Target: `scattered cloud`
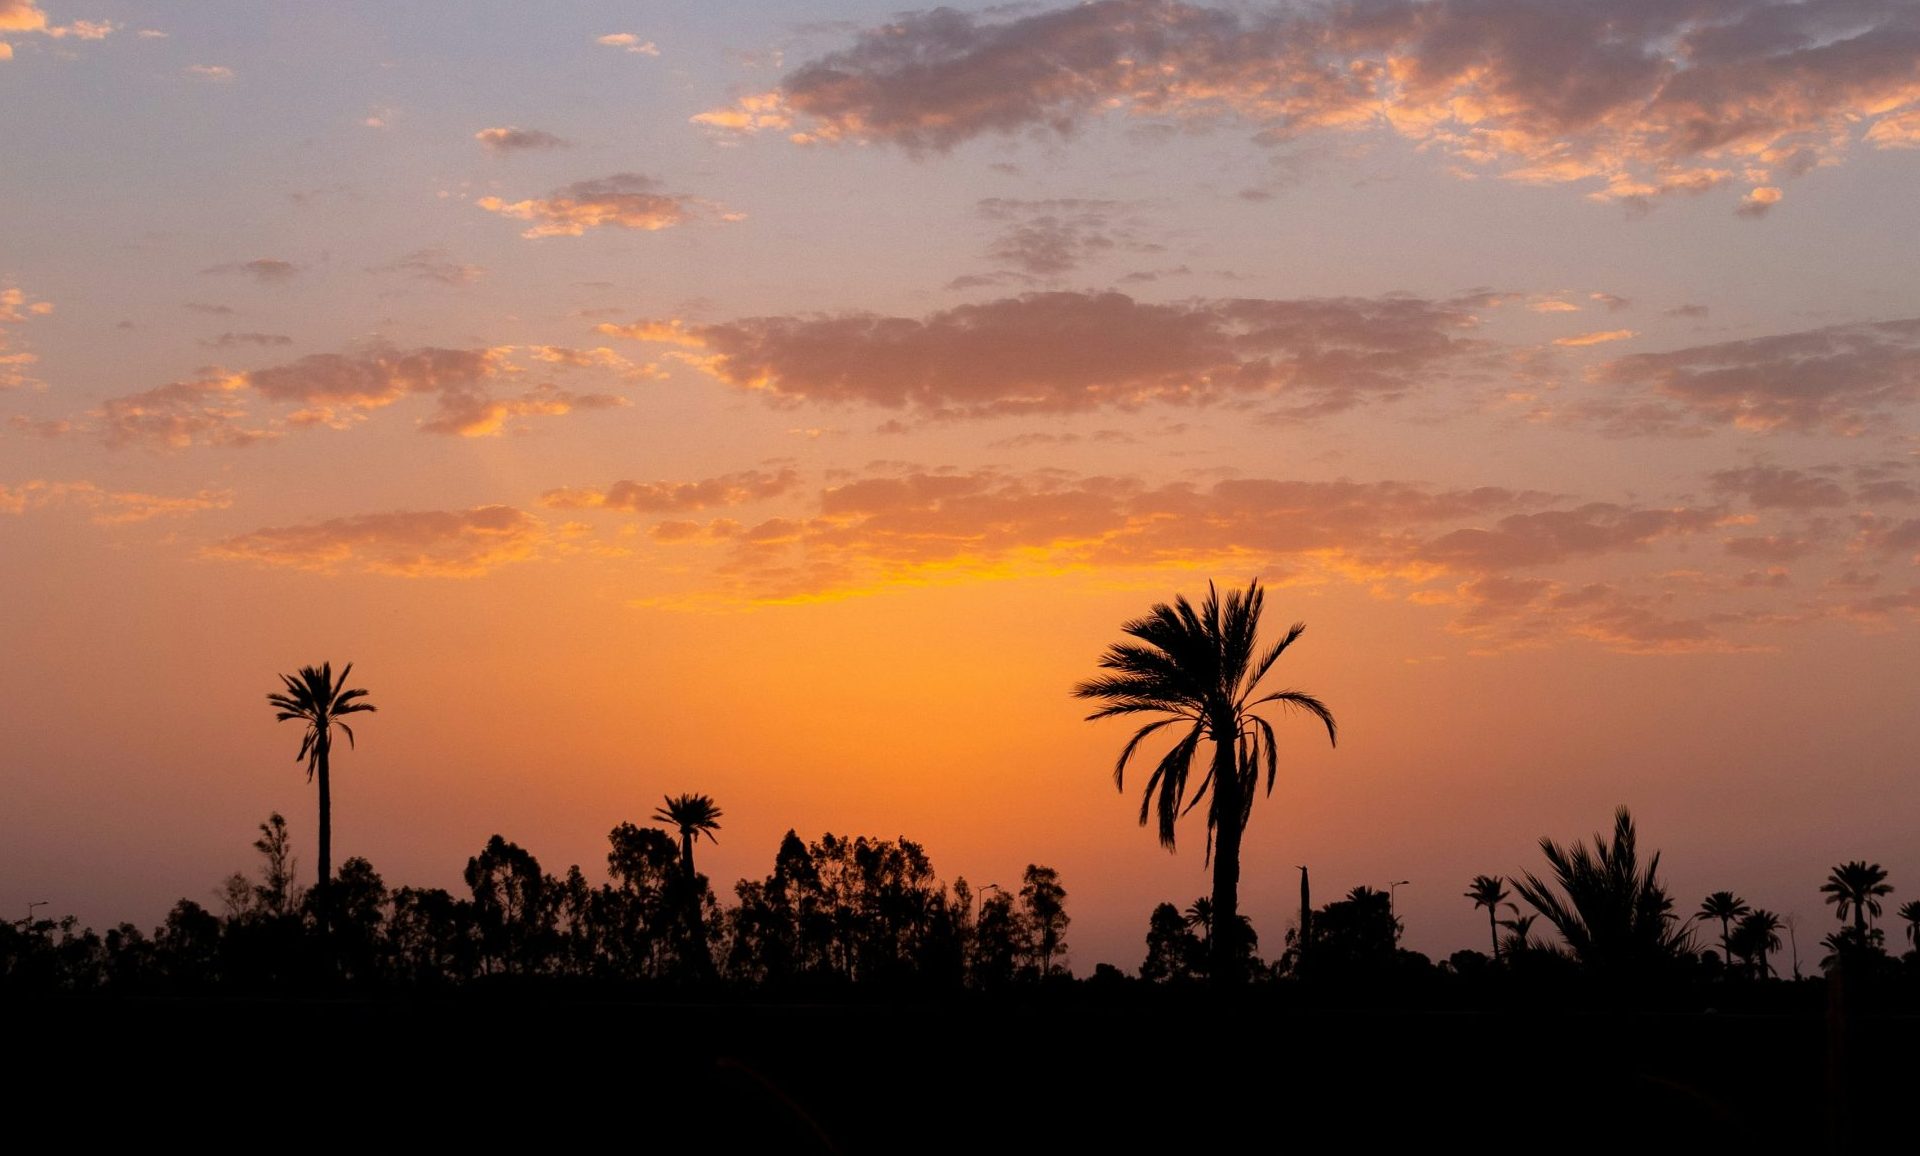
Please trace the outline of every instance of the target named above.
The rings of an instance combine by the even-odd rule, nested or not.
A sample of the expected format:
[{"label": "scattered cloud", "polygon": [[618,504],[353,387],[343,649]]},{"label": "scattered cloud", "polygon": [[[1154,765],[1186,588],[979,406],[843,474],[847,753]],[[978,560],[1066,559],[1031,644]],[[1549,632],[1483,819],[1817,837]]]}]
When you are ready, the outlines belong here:
[{"label": "scattered cloud", "polygon": [[28,368],[38,362],[38,355],[16,345],[9,328],[52,313],[54,309],[53,303],[29,298],[24,291],[16,287],[0,288],[0,391],[36,386],[40,383],[31,376]]},{"label": "scattered cloud", "polygon": [[416,279],[452,286],[466,285],[479,280],[488,272],[481,266],[459,263],[444,248],[430,247],[413,251],[388,264],[369,268],[368,273],[397,273]]},{"label": "scattered cloud", "polygon": [[262,284],[284,284],[300,273],[300,267],[291,262],[276,258],[259,258],[249,261],[218,264],[202,270],[202,274],[219,275],[245,275]]},{"label": "scattered cloud", "polygon": [[596,38],[596,43],[604,46],[622,49],[629,53],[658,57],[661,52],[656,44],[642,39],[636,33],[625,32],[603,35]]},{"label": "scattered cloud", "polygon": [[1842,506],[1848,503],[1847,491],[1839,484],[1828,478],[1794,469],[1765,465],[1717,471],[1709,475],[1710,486],[1716,493],[1740,497],[1756,508],[1802,510]]},{"label": "scattered cloud", "polygon": [[[242,373],[211,367],[190,378],[106,401],[92,414],[98,434],[109,446],[143,445],[155,448],[182,448],[196,444],[242,447],[281,437],[291,428],[346,428],[409,396],[431,397],[435,409],[419,425],[420,432],[471,437],[497,436],[510,430],[516,417],[551,416],[624,406],[627,400],[615,394],[572,391],[544,382],[522,389],[508,389],[530,371],[514,359],[521,355],[539,364],[556,364],[555,347],[423,348],[404,350],[378,344],[362,352],[312,354],[290,362]],[[603,366],[637,378],[647,372],[615,354]]]},{"label": "scattered cloud", "polygon": [[1140,240],[1136,228],[1122,218],[1128,207],[1117,201],[1073,198],[1042,200],[987,198],[975,206],[981,217],[1001,227],[986,253],[990,260],[1033,278],[1056,278],[1115,251],[1158,252],[1163,247]]},{"label": "scattered cloud", "polygon": [[547,535],[541,520],[510,506],[494,505],[458,511],[428,511],[367,514],[293,526],[263,528],[208,546],[203,553],[212,558],[323,573],[352,572],[404,577],[469,578],[533,557]]},{"label": "scattered cloud", "polygon": [[259,347],[283,347],[293,344],[293,339],[288,335],[254,332],[225,332],[215,338],[202,340],[199,344],[206,347],[220,349],[227,349],[252,346]]},{"label": "scattered cloud", "polygon": [[1447,155],[1462,168],[1540,184],[1580,182],[1598,199],[1642,203],[1667,194],[1703,192],[1743,175],[1750,180],[1837,162],[1857,140],[1883,148],[1910,146],[1920,97],[1910,10],[1893,0],[1721,0],[1708,4],[1648,4],[1635,0],[1403,0],[1391,3],[1213,8],[1166,0],[1100,0],[1056,9],[999,8],[977,15],[946,8],[907,15],[859,32],[852,45],[802,65],[769,91],[695,119],[732,131],[786,130],[798,143],[853,141],[893,145],[914,154],[941,153],[980,137],[1031,134],[1068,138],[1091,120],[1117,112],[1173,123],[1242,122],[1260,143],[1283,143],[1318,133],[1389,131]]},{"label": "scattered cloud", "polygon": [[571,147],[572,142],[546,131],[507,126],[485,128],[474,134],[476,140],[489,151],[498,154],[535,151],[549,151]]},{"label": "scattered cloud", "polygon": [[0,60],[12,59],[14,52],[7,38],[25,35],[39,35],[55,40],[71,39],[89,41],[102,40],[121,27],[110,21],[77,20],[65,25],[51,25],[46,13],[35,0],[0,0]]},{"label": "scattered cloud", "polygon": [[191,78],[218,83],[231,82],[235,77],[234,71],[228,66],[197,64],[185,67],[184,73]]},{"label": "scattered cloud", "polygon": [[1749,191],[1742,199],[1736,210],[1737,215],[1750,218],[1758,218],[1765,215],[1782,200],[1783,195],[1782,190],[1776,187],[1758,187]]},{"label": "scattered cloud", "polygon": [[577,183],[556,190],[547,197],[510,202],[489,195],[476,203],[487,211],[533,223],[521,236],[532,239],[556,236],[580,236],[590,229],[606,227],[653,231],[676,226],[706,214],[725,220],[736,220],[741,216],[686,194],[660,192],[660,181],[635,173],[624,173]]},{"label": "scattered cloud", "polygon": [[1334,412],[1411,392],[1438,374],[1454,359],[1478,350],[1473,309],[1480,299],[1432,300],[1410,296],[1287,300],[1239,299],[1152,305],[1119,293],[1050,292],[964,305],[916,318],[868,314],[757,317],[708,325],[646,319],[629,325],[601,324],[600,332],[682,347],[678,355],[721,381],[783,401],[861,403],[952,416],[1074,411],[1157,402],[1204,403],[1231,399],[1278,401],[1295,417]]},{"label": "scattered cloud", "polygon": [[1609,293],[1596,291],[1589,293],[1589,299],[1602,306],[1610,312],[1617,312],[1631,308],[1633,302],[1628,298]]},{"label": "scattered cloud", "polygon": [[1920,317],[1886,322],[1838,325],[1803,331],[1623,357],[1598,366],[1595,375],[1600,384],[1643,391],[1644,403],[1666,408],[1676,419],[1690,418],[1752,430],[1828,431],[1851,435],[1888,419],[1888,409],[1920,399]]},{"label": "scattered cloud", "polygon": [[20,515],[32,510],[60,506],[89,510],[90,521],[100,525],[118,525],[142,522],[161,517],[180,517],[209,510],[230,508],[233,496],[231,492],[204,490],[189,496],[164,496],[132,491],[112,491],[88,481],[60,482],[35,480],[13,485],[0,484],[0,514]]},{"label": "scattered cloud", "polygon": [[1665,315],[1671,317],[1693,319],[1705,319],[1711,314],[1708,306],[1697,304],[1683,304],[1664,311]]},{"label": "scattered cloud", "polygon": [[1553,345],[1565,347],[1581,347],[1630,339],[1638,335],[1633,330],[1621,329],[1617,330],[1598,331],[1555,339]]},{"label": "scattered cloud", "polygon": [[790,468],[770,472],[754,470],[695,481],[618,481],[605,488],[560,488],[542,494],[542,505],[559,509],[609,509],[643,513],[688,512],[740,506],[788,494],[800,485],[798,472]]}]

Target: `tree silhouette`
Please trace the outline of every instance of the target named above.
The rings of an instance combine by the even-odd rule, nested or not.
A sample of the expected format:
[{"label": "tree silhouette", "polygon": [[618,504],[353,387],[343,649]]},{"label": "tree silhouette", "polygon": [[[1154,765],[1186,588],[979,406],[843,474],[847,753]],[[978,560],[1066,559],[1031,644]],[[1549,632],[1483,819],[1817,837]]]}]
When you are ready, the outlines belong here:
[{"label": "tree silhouette", "polygon": [[1498,921],[1498,927],[1508,930],[1509,934],[1505,942],[1505,954],[1510,961],[1533,950],[1535,946],[1530,937],[1530,929],[1539,916],[1535,915],[1520,915],[1515,907],[1515,918]]},{"label": "tree silhouette", "polygon": [[1763,978],[1772,972],[1767,957],[1770,952],[1779,950],[1782,945],[1778,931],[1783,925],[1779,916],[1764,909],[1752,909],[1743,916],[1727,942],[1729,951],[1739,954],[1753,970],[1756,978]]},{"label": "tree silhouette", "polygon": [[694,845],[701,834],[717,844],[713,832],[720,827],[719,820],[724,814],[709,795],[692,793],[664,797],[664,805],[654,812],[652,819],[677,827],[681,837],[681,855],[687,880],[690,885],[695,875]]},{"label": "tree silhouette", "polygon": [[1654,852],[1642,870],[1637,852],[1637,833],[1627,807],[1617,809],[1612,841],[1596,833],[1592,850],[1579,842],[1566,849],[1545,836],[1539,841],[1560,892],[1529,871],[1514,884],[1518,893],[1556,928],[1576,957],[1586,964],[1607,971],[1630,971],[1671,959],[1687,946],[1686,931],[1674,926],[1673,902],[1657,876],[1660,855]]},{"label": "tree silhouette", "polygon": [[1837,917],[1844,922],[1851,911],[1854,933],[1859,937],[1865,938],[1872,919],[1883,914],[1879,898],[1892,892],[1893,888],[1885,882],[1888,874],[1878,863],[1870,864],[1863,861],[1851,861],[1834,867],[1820,890],[1827,895],[1826,903],[1837,906]]},{"label": "tree silhouette", "polygon": [[1482,874],[1474,877],[1464,897],[1471,899],[1475,908],[1485,907],[1488,911],[1490,935],[1493,946],[1493,957],[1496,961],[1500,958],[1497,918],[1497,910],[1509,897],[1501,877]]},{"label": "tree silhouette", "polygon": [[367,690],[345,688],[353,664],[347,663],[336,681],[327,662],[318,668],[303,665],[295,675],[281,675],[285,692],[270,693],[266,698],[277,710],[276,721],[298,720],[307,723],[296,761],[306,761],[309,782],[318,780],[318,878],[316,898],[325,927],[329,914],[327,888],[331,873],[330,756],[335,725],[348,736],[350,747],[355,746],[354,730],[340,719],[347,714],[376,711],[375,705],[364,701]]},{"label": "tree silhouette", "polygon": [[1907,922],[1905,936],[1909,944],[1915,948],[1920,950],[1920,900],[1910,900],[1897,909],[1897,916]]},{"label": "tree silhouette", "polygon": [[1723,959],[1730,967],[1734,952],[1731,946],[1730,931],[1732,921],[1747,916],[1751,910],[1744,901],[1729,891],[1718,891],[1705,897],[1695,918],[1720,920],[1722,927],[1722,939]]},{"label": "tree silhouette", "polygon": [[[1124,790],[1124,770],[1143,740],[1169,726],[1187,728],[1154,769],[1144,788],[1139,818],[1142,826],[1157,811],[1160,842],[1173,849],[1176,819],[1207,798],[1207,851],[1213,870],[1212,903],[1216,928],[1210,938],[1211,976],[1215,982],[1238,982],[1244,953],[1239,941],[1238,892],[1241,841],[1264,765],[1267,791],[1270,795],[1278,767],[1273,726],[1256,711],[1266,703],[1304,711],[1323,721],[1331,742],[1337,741],[1336,722],[1328,708],[1312,695],[1291,689],[1259,695],[1257,687],[1274,663],[1305,629],[1299,622],[1263,653],[1256,650],[1264,594],[1256,578],[1244,593],[1230,590],[1223,602],[1213,584],[1198,610],[1180,596],[1173,605],[1155,604],[1146,616],[1123,624],[1122,631],[1138,641],[1112,644],[1098,664],[1110,673],[1084,681],[1075,687],[1074,696],[1105,702],[1087,720],[1140,714],[1168,716],[1143,725],[1124,746],[1113,768],[1117,788]],[[1188,799],[1188,779],[1203,740],[1215,744],[1208,769]]]},{"label": "tree silhouette", "polygon": [[1021,922],[1027,938],[1027,955],[1042,980],[1052,974],[1054,957],[1067,951],[1065,932],[1071,921],[1065,910],[1066,891],[1060,883],[1057,869],[1030,864],[1025,870],[1019,896]]},{"label": "tree silhouette", "polygon": [[1210,899],[1204,896],[1194,899],[1182,914],[1183,923],[1188,930],[1197,934],[1203,950],[1210,949],[1213,918],[1213,907]]},{"label": "tree silhouette", "polygon": [[1141,978],[1151,982],[1186,980],[1203,973],[1204,947],[1199,937],[1194,934],[1187,917],[1172,903],[1160,903],[1151,913],[1146,941],[1148,954],[1140,969]]}]

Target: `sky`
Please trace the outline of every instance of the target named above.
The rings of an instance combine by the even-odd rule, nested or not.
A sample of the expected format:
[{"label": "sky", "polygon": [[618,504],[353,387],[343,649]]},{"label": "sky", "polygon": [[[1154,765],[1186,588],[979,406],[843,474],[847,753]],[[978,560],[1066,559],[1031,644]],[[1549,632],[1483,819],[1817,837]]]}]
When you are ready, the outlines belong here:
[{"label": "sky", "polygon": [[1071,963],[1138,966],[1150,908],[1208,890],[1197,813],[1169,855],[1111,779],[1125,724],[1089,721],[1069,690],[1151,604],[1262,579],[1270,632],[1308,623],[1271,681],[1320,695],[1341,722],[1337,750],[1308,718],[1279,716],[1280,782],[1256,803],[1243,857],[1243,908],[1277,955],[1308,864],[1318,900],[1395,881],[1408,945],[1437,957],[1485,943],[1486,920],[1461,896],[1472,876],[1542,869],[1537,840],[1586,837],[1627,804],[1685,910],[1720,888],[1793,918],[1803,958],[1834,924],[1816,889],[1835,862],[1879,861],[1902,898],[1918,895],[1920,614],[1920,284],[1911,247],[1920,151],[1920,9],[1907,0],[1409,0],[1215,5],[1119,0],[912,10],[858,1],[430,6],[0,0],[0,876],[0,912],[41,900],[90,924],[156,923],[179,896],[209,904],[270,811],[287,814],[310,874],[315,795],[263,696],[303,663],[348,662],[378,708],[334,761],[334,860],[366,855],[390,882],[450,887],[493,832],[597,878],[610,829],[685,791],[713,794],[726,815],[701,864],[720,889],[766,874],[785,830],[917,839],[944,878],[1015,888],[1027,863],[1056,866],[1069,893]]}]

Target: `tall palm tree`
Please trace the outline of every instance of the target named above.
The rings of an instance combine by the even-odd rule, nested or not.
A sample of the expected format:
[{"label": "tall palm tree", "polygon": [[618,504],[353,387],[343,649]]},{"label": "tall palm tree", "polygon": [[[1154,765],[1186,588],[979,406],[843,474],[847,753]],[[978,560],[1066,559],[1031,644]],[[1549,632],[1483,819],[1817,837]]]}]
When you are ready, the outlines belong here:
[{"label": "tall palm tree", "polygon": [[1706,896],[1694,918],[1703,919],[1718,919],[1722,924],[1722,934],[1723,962],[1730,967],[1733,953],[1730,943],[1731,921],[1747,916],[1751,910],[1746,902],[1729,891],[1719,891]]},{"label": "tall palm tree", "polygon": [[1605,970],[1626,971],[1671,959],[1688,945],[1686,929],[1674,926],[1673,902],[1657,876],[1660,855],[1656,851],[1642,869],[1637,853],[1637,831],[1626,806],[1616,811],[1613,839],[1596,833],[1592,851],[1579,842],[1565,849],[1546,837],[1540,843],[1561,893],[1530,872],[1514,883],[1520,895],[1554,925],[1582,963]]},{"label": "tall palm tree", "polygon": [[1905,934],[1908,943],[1920,950],[1920,900],[1912,900],[1903,904],[1897,911],[1897,916],[1907,922]]},{"label": "tall palm tree", "polygon": [[354,731],[340,718],[353,713],[376,711],[376,706],[364,700],[367,690],[345,687],[353,665],[349,662],[335,679],[329,662],[318,668],[303,665],[295,675],[281,675],[285,691],[268,694],[268,702],[277,709],[276,721],[300,720],[307,724],[295,761],[305,760],[309,781],[318,780],[318,867],[317,900],[324,920],[329,909],[327,891],[331,873],[330,760],[333,727],[337,727],[348,736],[350,747],[355,745]]},{"label": "tall palm tree", "polygon": [[1883,913],[1879,898],[1892,892],[1893,888],[1885,882],[1888,873],[1878,864],[1869,864],[1862,861],[1851,861],[1833,868],[1827,882],[1819,889],[1827,895],[1826,903],[1837,905],[1837,918],[1846,922],[1851,911],[1856,936],[1865,936],[1871,917],[1878,917]]},{"label": "tall palm tree", "polygon": [[[1139,817],[1142,826],[1157,811],[1160,842],[1173,849],[1176,818],[1207,800],[1207,853],[1213,869],[1212,901],[1215,933],[1210,937],[1211,975],[1217,984],[1238,981],[1240,961],[1238,891],[1241,842],[1264,765],[1268,794],[1276,781],[1277,753],[1273,727],[1256,709],[1269,704],[1303,711],[1323,721],[1331,742],[1337,741],[1336,722],[1330,710],[1312,695],[1294,689],[1259,694],[1258,686],[1274,663],[1305,629],[1296,622],[1278,642],[1259,652],[1257,642],[1264,594],[1256,577],[1245,592],[1230,591],[1223,601],[1212,583],[1198,610],[1181,596],[1171,605],[1155,604],[1145,616],[1123,624],[1122,631],[1136,641],[1111,644],[1098,665],[1111,672],[1077,684],[1074,696],[1106,703],[1087,718],[1142,714],[1168,716],[1143,725],[1124,746],[1113,769],[1117,788],[1124,790],[1124,770],[1143,740],[1165,728],[1181,725],[1186,730],[1160,760],[1145,785]],[[1206,771],[1188,799],[1189,775],[1203,739],[1214,743]]]},{"label": "tall palm tree", "polygon": [[682,840],[682,855],[687,881],[690,886],[695,878],[694,845],[698,836],[705,835],[709,841],[718,844],[713,832],[720,827],[719,819],[724,814],[709,795],[688,793],[677,796],[664,796],[664,806],[656,809],[652,819],[671,825],[677,826]]},{"label": "tall palm tree", "polygon": [[1490,933],[1495,961],[1499,958],[1499,947],[1497,913],[1498,907],[1510,897],[1500,876],[1478,875],[1472,879],[1468,892],[1463,896],[1472,900],[1475,908],[1483,907],[1488,909]]}]

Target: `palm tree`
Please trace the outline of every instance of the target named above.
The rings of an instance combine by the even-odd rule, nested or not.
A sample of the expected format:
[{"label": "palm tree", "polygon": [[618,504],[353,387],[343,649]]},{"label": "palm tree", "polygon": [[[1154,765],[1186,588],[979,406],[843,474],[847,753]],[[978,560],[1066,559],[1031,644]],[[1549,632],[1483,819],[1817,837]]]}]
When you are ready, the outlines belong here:
[{"label": "palm tree", "polygon": [[[1187,729],[1155,767],[1144,788],[1139,819],[1143,827],[1157,810],[1160,842],[1173,849],[1176,818],[1207,800],[1207,854],[1213,867],[1212,903],[1216,933],[1210,937],[1211,975],[1218,984],[1240,979],[1238,886],[1241,841],[1264,765],[1269,795],[1276,777],[1277,755],[1273,726],[1256,711],[1266,703],[1303,711],[1323,721],[1331,742],[1337,741],[1336,722],[1328,708],[1310,694],[1290,689],[1258,695],[1258,685],[1277,659],[1305,630],[1298,622],[1264,652],[1255,651],[1264,595],[1256,577],[1245,592],[1229,591],[1223,602],[1213,584],[1198,610],[1180,596],[1173,605],[1155,604],[1145,616],[1123,624],[1122,631],[1138,642],[1113,643],[1098,662],[1108,673],[1077,684],[1073,695],[1106,703],[1087,719],[1138,714],[1169,716],[1143,725],[1123,747],[1114,768],[1116,786],[1124,791],[1124,770],[1144,739],[1176,724]],[[1188,799],[1188,779],[1202,741],[1211,739],[1214,747],[1206,772]]]},{"label": "palm tree", "polygon": [[1779,950],[1782,945],[1778,932],[1783,925],[1779,916],[1764,909],[1753,909],[1746,914],[1735,929],[1729,943],[1729,949],[1736,951],[1753,967],[1757,978],[1763,978],[1772,972],[1766,958],[1770,952]]},{"label": "palm tree", "polygon": [[1878,898],[1892,892],[1893,888],[1885,882],[1888,873],[1879,864],[1868,864],[1862,861],[1851,861],[1833,868],[1827,882],[1819,889],[1828,896],[1826,902],[1837,906],[1837,917],[1844,922],[1851,911],[1855,934],[1864,938],[1871,918],[1880,916],[1883,910]]},{"label": "palm tree", "polygon": [[682,854],[687,882],[691,885],[695,877],[694,858],[694,845],[698,836],[704,835],[717,845],[713,832],[720,827],[719,820],[724,814],[709,795],[688,793],[677,796],[664,796],[664,806],[656,809],[652,819],[677,826],[682,840]]},{"label": "palm tree", "polygon": [[1917,949],[1920,949],[1920,900],[1910,900],[1897,909],[1897,916],[1907,922],[1905,934],[1907,941]]},{"label": "palm tree", "polygon": [[1505,881],[1499,876],[1476,875],[1464,897],[1471,899],[1475,908],[1485,907],[1489,913],[1490,936],[1492,941],[1494,959],[1499,960],[1499,949],[1497,911],[1500,905],[1508,899],[1509,895],[1504,886]]},{"label": "palm tree", "polygon": [[1562,894],[1558,894],[1545,882],[1528,871],[1514,886],[1523,898],[1554,925],[1577,957],[1586,964],[1609,970],[1629,970],[1669,959],[1688,946],[1684,927],[1676,927],[1672,900],[1656,876],[1660,857],[1656,851],[1642,870],[1637,854],[1637,833],[1627,807],[1617,809],[1612,841],[1596,833],[1592,850],[1579,843],[1565,849],[1546,837],[1540,843]]},{"label": "palm tree", "polygon": [[1538,915],[1519,915],[1517,907],[1507,904],[1517,912],[1515,918],[1498,921],[1498,926],[1507,930],[1509,935],[1506,941],[1506,953],[1511,964],[1515,957],[1532,949],[1534,945],[1530,938],[1530,930]]},{"label": "palm tree", "polygon": [[363,700],[367,690],[345,688],[353,664],[348,663],[335,680],[328,662],[319,667],[304,666],[294,675],[281,675],[285,692],[270,693],[266,698],[277,710],[276,721],[300,720],[308,724],[295,761],[306,761],[309,782],[318,779],[318,869],[317,900],[324,920],[328,911],[327,894],[331,866],[330,759],[333,727],[337,727],[348,736],[350,747],[355,745],[354,731],[340,717],[353,713],[374,711],[378,708]]},{"label": "palm tree", "polygon": [[1182,914],[1183,924],[1189,931],[1198,931],[1202,940],[1203,947],[1211,942],[1211,935],[1213,908],[1211,900],[1204,896],[1196,899]]},{"label": "palm tree", "polygon": [[1723,961],[1730,966],[1733,953],[1730,943],[1730,925],[1733,920],[1745,917],[1751,910],[1746,902],[1729,891],[1718,891],[1706,897],[1695,917],[1701,919],[1718,919],[1722,924]]}]

